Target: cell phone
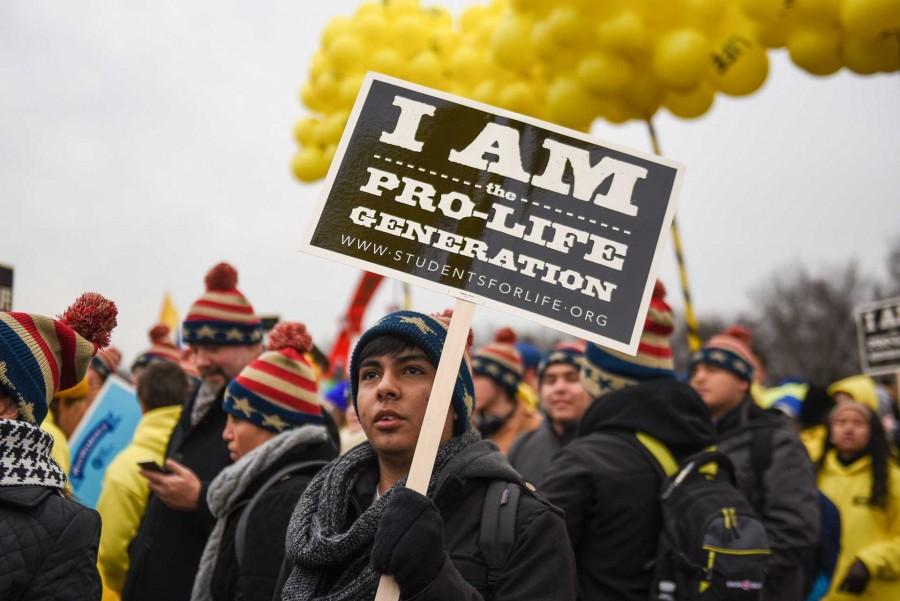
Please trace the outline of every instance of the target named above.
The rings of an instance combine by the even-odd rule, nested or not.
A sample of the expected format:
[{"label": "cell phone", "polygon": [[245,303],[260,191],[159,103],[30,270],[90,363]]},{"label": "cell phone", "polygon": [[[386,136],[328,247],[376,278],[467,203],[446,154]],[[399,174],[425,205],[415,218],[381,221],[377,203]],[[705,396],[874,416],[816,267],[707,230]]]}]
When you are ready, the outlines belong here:
[{"label": "cell phone", "polygon": [[137,465],[143,469],[149,471],[163,474],[167,474],[172,473],[162,466],[157,463],[153,461],[143,461],[141,462],[137,462]]}]

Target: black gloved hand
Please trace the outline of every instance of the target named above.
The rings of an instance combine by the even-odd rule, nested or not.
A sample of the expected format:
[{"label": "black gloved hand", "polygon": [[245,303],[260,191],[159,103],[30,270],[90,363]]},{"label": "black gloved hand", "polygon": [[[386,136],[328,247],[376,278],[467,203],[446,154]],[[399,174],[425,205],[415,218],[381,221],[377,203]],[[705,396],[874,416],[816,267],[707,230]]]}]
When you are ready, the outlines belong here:
[{"label": "black gloved hand", "polygon": [[870,579],[870,574],[867,568],[858,558],[850,567],[839,587],[839,591],[858,595],[864,592]]},{"label": "black gloved hand", "polygon": [[395,578],[404,597],[412,597],[426,588],[438,575],[446,559],[443,537],[443,520],[437,508],[430,499],[411,489],[403,487],[394,491],[389,499],[375,537],[370,557],[373,568],[383,574],[390,574]]}]

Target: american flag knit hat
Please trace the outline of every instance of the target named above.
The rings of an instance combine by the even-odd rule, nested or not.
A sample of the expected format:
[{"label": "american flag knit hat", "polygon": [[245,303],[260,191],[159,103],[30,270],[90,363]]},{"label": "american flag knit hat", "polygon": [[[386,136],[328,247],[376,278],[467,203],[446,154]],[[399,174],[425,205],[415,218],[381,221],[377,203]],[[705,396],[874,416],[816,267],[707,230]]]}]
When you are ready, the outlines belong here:
[{"label": "american flag knit hat", "polygon": [[521,356],[516,346],[516,334],[509,328],[504,328],[496,332],[494,342],[479,348],[472,357],[473,374],[487,376],[508,392],[511,397],[515,399],[524,371],[524,364]]},{"label": "american flag knit hat", "polygon": [[138,368],[145,367],[152,362],[162,360],[174,363],[180,363],[182,356],[181,352],[170,339],[170,328],[164,324],[157,324],[149,331],[148,335],[151,344],[150,348],[139,354],[132,364],[131,369],[133,371]]},{"label": "american flag knit hat", "polygon": [[205,279],[206,291],[191,307],[183,325],[183,339],[187,344],[206,345],[250,345],[260,343],[263,337],[263,327],[246,297],[236,288],[238,279],[237,271],[228,263],[219,263],[208,272]]},{"label": "american flag knit hat", "polygon": [[582,382],[591,396],[596,399],[608,393],[640,382],[661,379],[674,379],[674,363],[670,342],[670,338],[674,331],[674,317],[671,309],[665,301],[666,290],[662,282],[657,281],[654,288],[636,356],[631,356],[621,352],[601,347],[593,343],[587,343],[581,372]]},{"label": "american flag knit hat", "polygon": [[50,401],[57,392],[76,386],[84,379],[91,360],[98,350],[109,344],[111,330],[117,325],[117,309],[114,303],[95,293],[85,293],[57,319],[44,316],[18,312],[0,312],[0,389],[16,402],[20,419],[39,425],[46,416]]},{"label": "american flag knit hat", "polygon": [[315,372],[304,355],[312,349],[312,340],[303,324],[291,322],[280,322],[269,334],[267,351],[244,368],[236,378],[229,383],[223,401],[223,408],[227,413],[252,423],[261,428],[277,433],[306,424],[323,424],[322,410],[318,398],[318,389]]}]

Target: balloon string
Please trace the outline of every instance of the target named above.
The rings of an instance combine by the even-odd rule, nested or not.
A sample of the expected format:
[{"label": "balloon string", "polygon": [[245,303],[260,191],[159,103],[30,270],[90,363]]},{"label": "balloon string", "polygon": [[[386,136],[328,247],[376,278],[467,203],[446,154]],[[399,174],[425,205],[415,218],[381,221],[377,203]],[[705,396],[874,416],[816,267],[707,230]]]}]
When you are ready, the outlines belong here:
[{"label": "balloon string", "polygon": [[[682,248],[680,233],[677,223],[677,219],[673,218],[671,229],[677,264],[683,293],[685,309],[685,320],[687,328],[687,335],[689,347],[692,352],[698,351],[703,344],[699,333],[699,325],[693,308],[686,265]],[[659,140],[652,119],[648,117],[645,121],[647,125],[654,154],[662,156]]]}]

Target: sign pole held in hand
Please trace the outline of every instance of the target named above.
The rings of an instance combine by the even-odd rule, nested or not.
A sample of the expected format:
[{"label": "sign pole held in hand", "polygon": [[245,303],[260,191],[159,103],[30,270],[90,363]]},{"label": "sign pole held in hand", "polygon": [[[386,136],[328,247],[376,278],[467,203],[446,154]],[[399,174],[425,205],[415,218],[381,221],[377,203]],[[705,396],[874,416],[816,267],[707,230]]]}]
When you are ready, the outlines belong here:
[{"label": "sign pole held in hand", "polygon": [[[426,495],[476,304],[491,307],[631,355],[636,353],[655,282],[656,267],[676,210],[675,203],[684,168],[669,159],[607,144],[574,130],[371,72],[364,81],[327,176],[325,187],[303,242],[304,251],[408,283],[414,283],[457,298],[406,483],[409,488]],[[398,601],[399,589],[393,578],[382,576],[375,601]]]},{"label": "sign pole held in hand", "polygon": [[[419,436],[406,486],[425,496],[430,481],[441,436],[446,420],[460,364],[462,360],[476,304],[457,298],[453,311],[440,360],[437,367],[422,426]],[[375,601],[398,601],[399,591],[393,577],[382,575]]]}]

